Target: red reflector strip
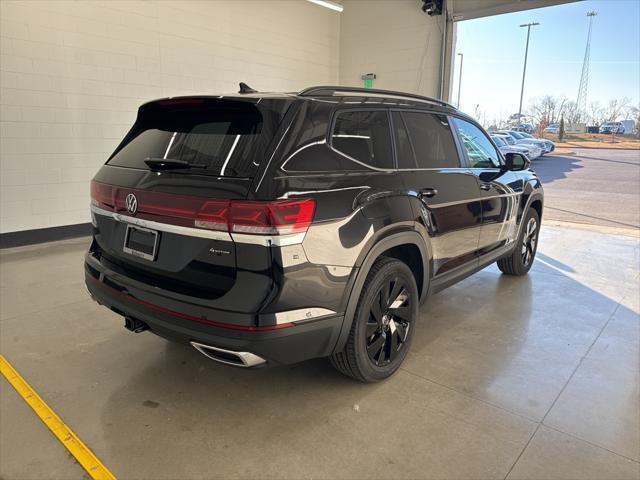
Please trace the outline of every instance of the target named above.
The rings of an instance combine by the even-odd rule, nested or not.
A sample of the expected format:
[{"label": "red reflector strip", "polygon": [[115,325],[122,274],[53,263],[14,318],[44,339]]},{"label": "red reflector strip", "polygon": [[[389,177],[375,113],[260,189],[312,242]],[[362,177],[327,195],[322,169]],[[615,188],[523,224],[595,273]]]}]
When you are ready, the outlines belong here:
[{"label": "red reflector strip", "polygon": [[128,294],[119,291],[90,276],[85,278],[92,280],[103,288],[108,289],[134,302],[144,306],[152,310],[186,320],[227,329],[246,331],[270,331],[294,326],[294,323],[284,323],[276,325],[262,326],[251,326],[237,325],[205,319],[205,318],[196,317],[169,309],[138,299]]}]

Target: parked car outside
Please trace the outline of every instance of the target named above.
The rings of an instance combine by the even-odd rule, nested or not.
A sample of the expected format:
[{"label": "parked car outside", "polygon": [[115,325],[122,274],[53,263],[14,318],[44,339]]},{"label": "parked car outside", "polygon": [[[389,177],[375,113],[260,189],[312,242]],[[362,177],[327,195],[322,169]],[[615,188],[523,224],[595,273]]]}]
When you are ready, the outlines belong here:
[{"label": "parked car outside", "polygon": [[559,132],[559,124],[555,123],[553,123],[546,127],[543,131],[545,133],[554,134],[558,134]]},{"label": "parked car outside", "polygon": [[604,134],[609,134],[613,133],[618,134],[625,134],[625,128],[621,122],[606,122],[599,127],[599,133]]},{"label": "parked car outside", "polygon": [[516,132],[512,130],[502,130],[497,133],[509,135],[514,139],[517,144],[534,145],[538,147],[542,150],[542,154],[547,153],[547,149],[550,148],[543,140],[525,137],[521,132]]},{"label": "parked car outside", "polygon": [[532,160],[534,160],[541,156],[543,152],[541,146],[535,144],[525,143],[518,143],[517,139],[511,135],[507,133],[495,133],[502,137],[509,145],[522,147],[528,149],[530,153],[529,158]]},{"label": "parked car outside", "polygon": [[[503,154],[512,153],[520,153],[525,155],[531,160],[536,159],[532,155],[531,149],[526,146],[513,144],[514,145],[509,145],[507,141],[503,135],[494,134],[490,136],[494,141],[498,148]],[[536,146],[536,150],[539,152],[540,151]]]},{"label": "parked car outside", "polygon": [[513,129],[514,131],[530,133],[533,133],[534,129],[534,128],[533,124],[529,123],[521,123],[523,124],[516,125]]},{"label": "parked car outside", "polygon": [[519,132],[520,134],[526,138],[543,141],[545,145],[545,153],[549,153],[555,150],[555,144],[553,141],[546,139],[538,139],[529,133]]},{"label": "parked car outside", "polygon": [[164,98],[141,105],[134,125],[91,182],[92,241],[84,262],[86,286],[94,299],[125,319],[125,327],[134,332],[146,331],[192,346],[210,359],[240,367],[287,364],[327,356],[338,371],[363,382],[380,381],[398,370],[417,335],[419,306],[427,297],[491,264],[510,275],[526,275],[534,261],[543,209],[542,185],[523,154],[501,154],[479,123],[441,100],[389,91],[327,86],[309,88],[298,93],[261,93],[242,87],[239,94]]}]

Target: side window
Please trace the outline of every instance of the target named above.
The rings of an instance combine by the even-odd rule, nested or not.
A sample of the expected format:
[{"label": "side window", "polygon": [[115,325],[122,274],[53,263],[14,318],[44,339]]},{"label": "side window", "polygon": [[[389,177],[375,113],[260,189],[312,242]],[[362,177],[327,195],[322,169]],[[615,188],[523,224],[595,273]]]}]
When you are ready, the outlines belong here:
[{"label": "side window", "polygon": [[451,130],[445,116],[430,113],[412,112],[402,112],[401,115],[404,121],[415,159],[415,168],[453,168],[460,167],[458,155]]},{"label": "side window", "polygon": [[466,121],[457,118],[453,118],[456,128],[468,157],[471,168],[494,168],[500,166],[499,154],[484,132],[474,125]]},{"label": "side window", "polygon": [[387,111],[345,111],[337,114],[331,138],[333,148],[347,156],[362,163],[373,167],[389,169],[393,168],[393,157],[391,147],[391,140]]}]

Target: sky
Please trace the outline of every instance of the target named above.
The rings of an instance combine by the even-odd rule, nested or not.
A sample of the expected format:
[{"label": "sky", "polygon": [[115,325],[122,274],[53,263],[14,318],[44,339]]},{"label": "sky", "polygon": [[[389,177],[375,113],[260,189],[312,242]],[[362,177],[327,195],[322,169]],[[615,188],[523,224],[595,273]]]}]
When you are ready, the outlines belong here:
[{"label": "sky", "polygon": [[[523,113],[533,99],[547,94],[576,101],[585,50],[588,27],[587,11],[597,11],[592,30],[587,105],[596,100],[604,105],[614,98],[629,97],[636,106],[640,100],[640,0],[589,0],[557,6],[458,22],[457,27],[456,53],[464,53],[462,73],[460,109],[473,115],[477,105],[488,123],[518,112],[527,29],[518,27],[521,23],[540,22],[539,26],[532,26],[524,90]],[[452,96],[453,104],[457,103],[460,57],[456,55]]]}]

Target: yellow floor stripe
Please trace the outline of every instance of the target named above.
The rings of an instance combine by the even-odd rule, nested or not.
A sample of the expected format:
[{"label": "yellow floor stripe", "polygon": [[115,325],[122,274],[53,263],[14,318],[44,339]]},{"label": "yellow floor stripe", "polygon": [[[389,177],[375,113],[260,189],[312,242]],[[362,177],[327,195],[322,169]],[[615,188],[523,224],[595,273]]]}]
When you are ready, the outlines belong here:
[{"label": "yellow floor stripe", "polygon": [[70,429],[39,396],[2,355],[0,355],[0,371],[9,382],[59,440],[75,458],[94,480],[111,480],[116,478],[100,461],[94,454]]}]

